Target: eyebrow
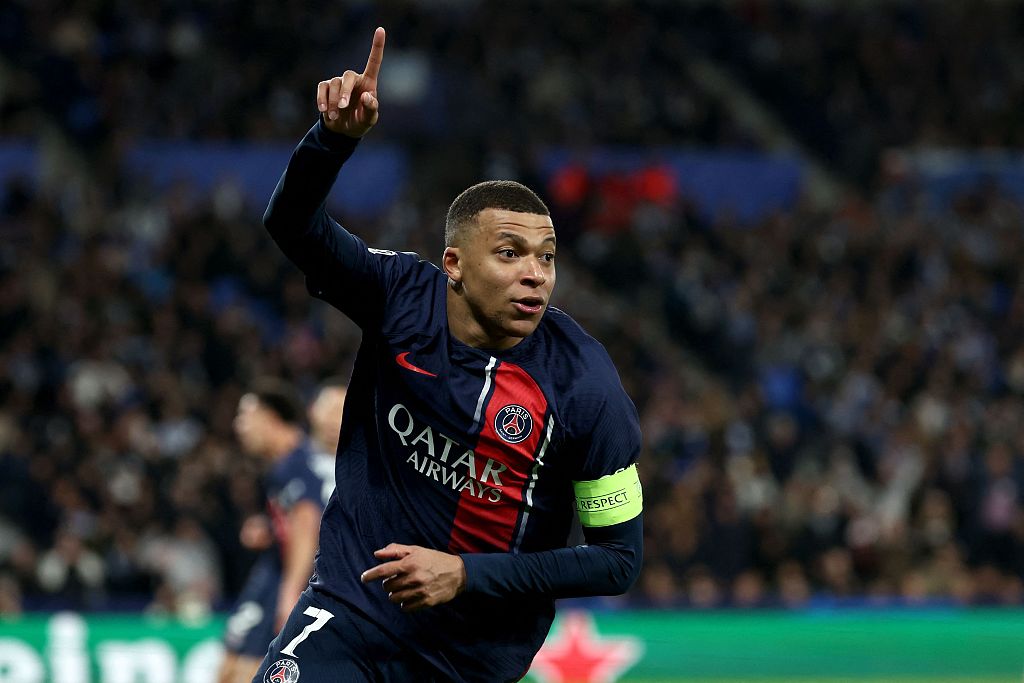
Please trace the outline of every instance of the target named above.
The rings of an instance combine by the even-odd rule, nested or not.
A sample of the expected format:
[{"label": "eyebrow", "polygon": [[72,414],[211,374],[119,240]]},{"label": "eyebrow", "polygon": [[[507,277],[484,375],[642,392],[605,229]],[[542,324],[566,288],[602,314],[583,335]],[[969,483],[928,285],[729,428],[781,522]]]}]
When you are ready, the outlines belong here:
[{"label": "eyebrow", "polygon": [[[523,248],[527,248],[529,245],[527,241],[517,234],[505,231],[497,233],[496,237],[498,241],[509,241],[514,243],[518,247]],[[541,243],[551,242],[553,244],[557,244],[554,235],[549,235],[542,240]]]}]

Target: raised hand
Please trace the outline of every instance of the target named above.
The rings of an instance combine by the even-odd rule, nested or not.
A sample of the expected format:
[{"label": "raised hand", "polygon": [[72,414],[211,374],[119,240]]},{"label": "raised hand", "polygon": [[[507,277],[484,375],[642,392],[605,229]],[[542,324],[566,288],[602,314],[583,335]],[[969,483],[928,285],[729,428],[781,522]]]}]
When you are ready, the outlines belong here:
[{"label": "raised hand", "polygon": [[357,138],[362,137],[376,124],[379,114],[379,103],[377,99],[377,80],[382,59],[385,42],[385,29],[379,26],[375,31],[369,56],[363,72],[359,73],[349,70],[340,75],[319,83],[317,89],[317,109],[322,113],[325,126],[331,131]]},{"label": "raised hand", "polygon": [[403,611],[410,612],[448,602],[461,592],[465,586],[466,576],[464,564],[460,556],[421,547],[393,543],[374,552],[374,557],[383,562],[360,575],[362,583],[369,583],[380,580],[384,590],[388,592],[389,601],[399,606]]}]

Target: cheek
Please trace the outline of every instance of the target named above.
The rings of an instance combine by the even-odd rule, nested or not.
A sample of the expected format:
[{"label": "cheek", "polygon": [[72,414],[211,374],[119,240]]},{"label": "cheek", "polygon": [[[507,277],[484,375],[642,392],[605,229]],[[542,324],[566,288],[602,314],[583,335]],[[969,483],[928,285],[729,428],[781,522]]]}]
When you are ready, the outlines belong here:
[{"label": "cheek", "polygon": [[253,424],[252,420],[244,419],[236,425],[236,433],[239,440],[246,446],[252,446],[257,444],[259,439],[259,429]]},{"label": "cheek", "polygon": [[474,290],[480,297],[489,299],[501,296],[515,281],[514,273],[510,273],[500,268],[496,268],[491,264],[478,264],[471,274],[467,274],[466,283],[468,288]]}]

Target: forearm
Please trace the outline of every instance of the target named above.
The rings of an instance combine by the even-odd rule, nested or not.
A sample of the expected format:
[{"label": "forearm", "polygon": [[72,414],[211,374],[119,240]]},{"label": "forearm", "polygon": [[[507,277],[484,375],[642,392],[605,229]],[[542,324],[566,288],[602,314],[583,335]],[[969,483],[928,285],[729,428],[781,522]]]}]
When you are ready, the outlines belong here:
[{"label": "forearm", "polygon": [[494,597],[506,597],[514,595],[544,595],[554,598],[564,598],[622,594],[632,585],[638,575],[642,561],[642,515],[610,528],[587,529],[587,545],[514,555],[506,553],[462,554],[467,576],[466,592],[480,593]]},{"label": "forearm", "polygon": [[285,571],[282,577],[280,587],[280,596],[293,602],[307,586],[313,571],[313,559],[316,549],[315,544],[303,544],[302,554],[287,558]]},{"label": "forearm", "polygon": [[319,519],[319,510],[312,504],[304,502],[297,505],[289,516],[288,542],[283,560],[283,568],[279,594],[280,599],[290,608],[299,595],[306,587],[313,570],[313,563],[318,541]]},{"label": "forearm", "polygon": [[325,209],[325,202],[342,166],[355,150],[358,140],[326,129],[319,121],[307,133],[293,152],[287,167],[273,194],[263,218],[263,224],[285,254],[305,272],[316,265],[309,262],[311,257],[322,257],[330,254],[343,255],[347,246],[344,239],[339,240],[334,233],[339,226],[330,219]]}]

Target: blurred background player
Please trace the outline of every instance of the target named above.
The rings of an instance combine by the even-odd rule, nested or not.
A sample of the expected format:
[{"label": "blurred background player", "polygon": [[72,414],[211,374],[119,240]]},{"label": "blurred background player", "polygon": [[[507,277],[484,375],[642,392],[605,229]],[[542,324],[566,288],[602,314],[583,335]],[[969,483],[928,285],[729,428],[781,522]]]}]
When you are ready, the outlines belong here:
[{"label": "blurred background player", "polygon": [[322,465],[323,447],[336,446],[344,390],[327,384],[320,390],[310,409],[316,444],[306,436],[302,423],[304,411],[300,399],[288,383],[272,379],[262,379],[240,399],[233,427],[245,453],[265,459],[268,468],[265,478],[268,515],[252,515],[244,524],[241,533],[242,544],[250,549],[262,551],[251,571],[236,608],[227,622],[225,637],[226,651],[219,678],[220,683],[249,682],[256,671],[269,643],[311,576],[322,509],[334,486],[333,470]]},{"label": "blurred background player", "polygon": [[308,410],[308,416],[310,427],[310,436],[314,450],[313,469],[323,482],[322,492],[322,502],[325,507],[335,486],[335,461],[340,433],[341,418],[347,391],[346,382],[339,377],[331,377],[321,383]]}]

